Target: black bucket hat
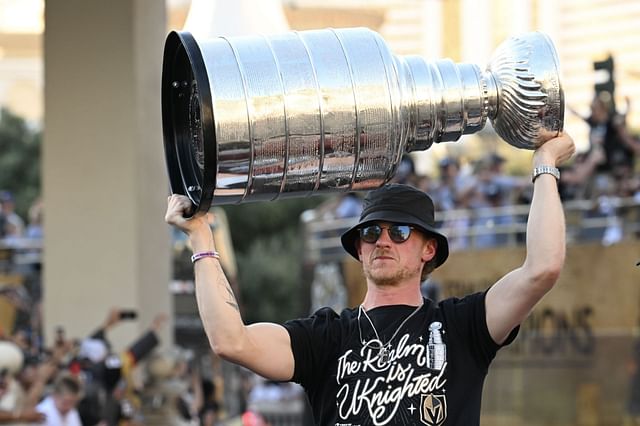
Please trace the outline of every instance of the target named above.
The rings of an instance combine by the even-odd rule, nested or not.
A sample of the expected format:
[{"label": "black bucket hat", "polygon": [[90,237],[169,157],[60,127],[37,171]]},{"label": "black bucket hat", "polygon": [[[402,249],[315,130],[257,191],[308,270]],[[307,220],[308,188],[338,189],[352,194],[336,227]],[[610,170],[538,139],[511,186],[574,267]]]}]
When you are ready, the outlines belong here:
[{"label": "black bucket hat", "polygon": [[359,237],[359,229],[372,223],[379,221],[411,225],[415,226],[423,231],[427,235],[437,239],[437,251],[435,257],[437,267],[444,263],[449,253],[447,237],[437,231],[435,226],[434,205],[430,197],[425,193],[408,185],[398,184],[389,184],[371,191],[366,196],[363,203],[363,210],[360,217],[359,223],[348,230],[341,236],[342,245],[349,254],[359,260],[356,246],[356,242]]}]

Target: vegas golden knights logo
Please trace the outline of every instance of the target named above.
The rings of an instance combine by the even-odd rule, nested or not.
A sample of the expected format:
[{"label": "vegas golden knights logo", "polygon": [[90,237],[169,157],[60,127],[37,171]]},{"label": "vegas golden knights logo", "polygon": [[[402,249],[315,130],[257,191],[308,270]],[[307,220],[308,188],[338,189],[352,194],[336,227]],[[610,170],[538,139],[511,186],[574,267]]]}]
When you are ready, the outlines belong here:
[{"label": "vegas golden knights logo", "polygon": [[420,412],[421,422],[429,426],[439,426],[443,424],[447,417],[446,396],[444,395],[436,395],[430,394],[428,395],[422,395],[421,400],[421,408]]}]

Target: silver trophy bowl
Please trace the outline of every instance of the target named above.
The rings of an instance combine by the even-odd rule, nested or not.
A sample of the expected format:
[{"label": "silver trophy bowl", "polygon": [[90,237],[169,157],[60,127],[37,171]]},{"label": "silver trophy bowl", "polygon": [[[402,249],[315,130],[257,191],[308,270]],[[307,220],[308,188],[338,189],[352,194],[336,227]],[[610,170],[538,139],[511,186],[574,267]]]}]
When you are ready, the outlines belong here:
[{"label": "silver trophy bowl", "polygon": [[564,99],[560,82],[557,55],[550,39],[542,33],[530,33],[510,39],[499,46],[484,73],[477,65],[447,60],[427,61],[420,56],[393,56],[382,38],[370,29],[357,28],[304,31],[266,37],[254,36],[198,40],[188,32],[170,32],[165,43],[162,82],[162,105],[165,154],[172,192],[189,196],[194,205],[193,213],[207,212],[212,205],[271,200],[325,193],[371,189],[381,186],[392,178],[404,153],[427,149],[435,142],[455,141],[464,135],[480,131],[489,119],[498,135],[517,148],[534,149],[562,131],[564,115]]}]

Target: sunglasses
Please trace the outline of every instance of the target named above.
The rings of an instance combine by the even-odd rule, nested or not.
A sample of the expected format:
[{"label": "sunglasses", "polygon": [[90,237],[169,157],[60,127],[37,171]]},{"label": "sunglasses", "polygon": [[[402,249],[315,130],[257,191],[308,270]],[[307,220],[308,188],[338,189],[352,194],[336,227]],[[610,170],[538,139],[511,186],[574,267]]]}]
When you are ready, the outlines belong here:
[{"label": "sunglasses", "polygon": [[384,229],[386,229],[391,240],[396,243],[402,243],[408,240],[411,234],[412,229],[416,229],[409,225],[395,224],[387,227],[383,227],[379,225],[372,225],[361,228],[359,230],[360,239],[364,242],[372,244],[376,242],[380,237]]}]

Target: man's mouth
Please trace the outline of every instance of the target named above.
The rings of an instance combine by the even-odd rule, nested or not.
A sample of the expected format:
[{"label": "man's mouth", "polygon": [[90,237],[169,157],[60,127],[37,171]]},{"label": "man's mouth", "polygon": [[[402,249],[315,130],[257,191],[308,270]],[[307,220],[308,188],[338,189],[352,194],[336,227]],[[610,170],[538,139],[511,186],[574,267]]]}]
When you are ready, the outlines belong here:
[{"label": "man's mouth", "polygon": [[393,260],[393,257],[389,255],[383,254],[378,254],[373,257],[373,260]]}]

